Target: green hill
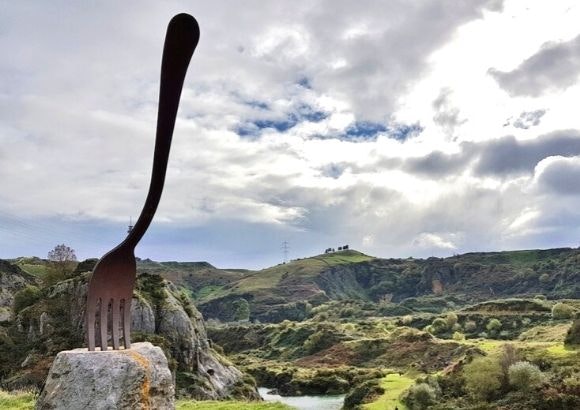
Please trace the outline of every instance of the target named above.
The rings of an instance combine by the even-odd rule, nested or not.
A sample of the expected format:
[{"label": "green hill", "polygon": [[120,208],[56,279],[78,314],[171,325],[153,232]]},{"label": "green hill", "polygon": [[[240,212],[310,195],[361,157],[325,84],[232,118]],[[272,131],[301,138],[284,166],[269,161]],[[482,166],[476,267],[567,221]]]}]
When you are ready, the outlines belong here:
[{"label": "green hill", "polygon": [[377,304],[397,304],[398,314],[401,306],[419,311],[439,311],[451,304],[466,305],[492,299],[541,294],[551,299],[580,298],[580,250],[568,248],[557,249],[478,253],[471,253],[445,258],[409,259],[386,259],[370,257],[354,250],[341,251],[297,260],[255,272],[246,273],[243,277],[220,286],[216,285],[204,293],[197,301],[198,308],[208,318],[215,318],[225,321],[249,319],[270,322],[278,322],[286,319],[301,320],[308,317],[311,307],[335,300],[355,300]]}]

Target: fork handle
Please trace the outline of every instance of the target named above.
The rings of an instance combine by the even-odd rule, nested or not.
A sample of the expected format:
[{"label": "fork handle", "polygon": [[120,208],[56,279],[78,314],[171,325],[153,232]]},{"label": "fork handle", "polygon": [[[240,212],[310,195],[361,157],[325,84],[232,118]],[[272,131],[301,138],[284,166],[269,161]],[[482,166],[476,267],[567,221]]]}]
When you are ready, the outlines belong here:
[{"label": "fork handle", "polygon": [[159,203],[163,188],[174,127],[181,93],[185,77],[190,60],[199,40],[199,27],[197,22],[192,16],[182,13],[173,17],[168,26],[164,45],[161,70],[160,92],[155,147],[151,183],[144,207],[134,227],[124,241],[124,245],[135,247],[141,239],[150,225]]}]

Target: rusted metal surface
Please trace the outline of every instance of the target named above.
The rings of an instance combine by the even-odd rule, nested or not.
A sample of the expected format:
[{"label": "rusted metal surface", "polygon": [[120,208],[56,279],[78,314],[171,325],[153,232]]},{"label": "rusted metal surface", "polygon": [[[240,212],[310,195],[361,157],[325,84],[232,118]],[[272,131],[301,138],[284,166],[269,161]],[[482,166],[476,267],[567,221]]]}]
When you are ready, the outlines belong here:
[{"label": "rusted metal surface", "polygon": [[131,312],[131,303],[136,276],[136,264],[134,252],[136,246],[150,225],[160,200],[163,188],[176,116],[184,80],[191,57],[199,39],[199,28],[195,18],[186,14],[178,14],[170,21],[167,30],[163,52],[161,74],[158,116],[152,176],[149,190],[144,207],[134,227],[123,242],[103,256],[94,268],[89,284],[86,315],[88,349],[94,352],[97,342],[102,350],[108,350],[108,337],[110,329],[113,349],[120,349],[121,332],[125,349],[130,348]]}]

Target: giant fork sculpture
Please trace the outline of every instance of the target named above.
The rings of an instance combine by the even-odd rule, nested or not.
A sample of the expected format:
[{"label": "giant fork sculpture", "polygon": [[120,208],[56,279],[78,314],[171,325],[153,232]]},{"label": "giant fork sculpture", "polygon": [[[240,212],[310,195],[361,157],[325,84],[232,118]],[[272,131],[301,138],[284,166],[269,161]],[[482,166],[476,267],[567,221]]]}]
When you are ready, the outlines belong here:
[{"label": "giant fork sculpture", "polygon": [[142,211],[134,227],[123,242],[102,257],[93,270],[88,289],[86,316],[88,347],[90,351],[95,351],[95,326],[97,310],[99,310],[98,330],[100,335],[100,345],[102,352],[108,348],[108,319],[110,307],[112,321],[111,328],[113,349],[120,349],[119,332],[122,326],[124,347],[130,349],[131,303],[136,276],[136,265],[134,249],[149,227],[159,203],[164,183],[173,131],[184,79],[191,57],[199,39],[199,28],[195,18],[186,14],[179,14],[172,18],[167,29],[162,60],[158,116],[152,176],[148,194]]}]

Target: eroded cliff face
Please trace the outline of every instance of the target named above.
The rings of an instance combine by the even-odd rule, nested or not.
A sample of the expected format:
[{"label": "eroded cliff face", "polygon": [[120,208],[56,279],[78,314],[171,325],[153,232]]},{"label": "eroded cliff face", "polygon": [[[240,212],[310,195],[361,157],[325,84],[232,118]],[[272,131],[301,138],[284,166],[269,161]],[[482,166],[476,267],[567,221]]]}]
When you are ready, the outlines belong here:
[{"label": "eroded cliff face", "polygon": [[25,272],[17,266],[6,261],[0,259],[0,322],[6,321],[11,318],[12,311],[12,307],[14,300],[14,294],[28,285],[32,285],[36,283],[33,276]]},{"label": "eroded cliff face", "polygon": [[[179,395],[188,395],[200,399],[222,399],[234,397],[259,398],[257,391],[242,373],[211,348],[206,332],[203,318],[185,294],[181,292],[172,284],[156,275],[143,275],[138,278],[132,304],[132,342],[149,341],[163,348],[168,358],[171,370],[177,382],[176,390]],[[23,374],[28,369],[39,372],[37,365],[40,359],[54,356],[58,351],[85,345],[84,337],[85,319],[85,303],[89,273],[84,273],[76,277],[60,283],[46,290],[45,296],[38,302],[22,311],[16,318],[15,327],[32,349],[24,363]]]}]

